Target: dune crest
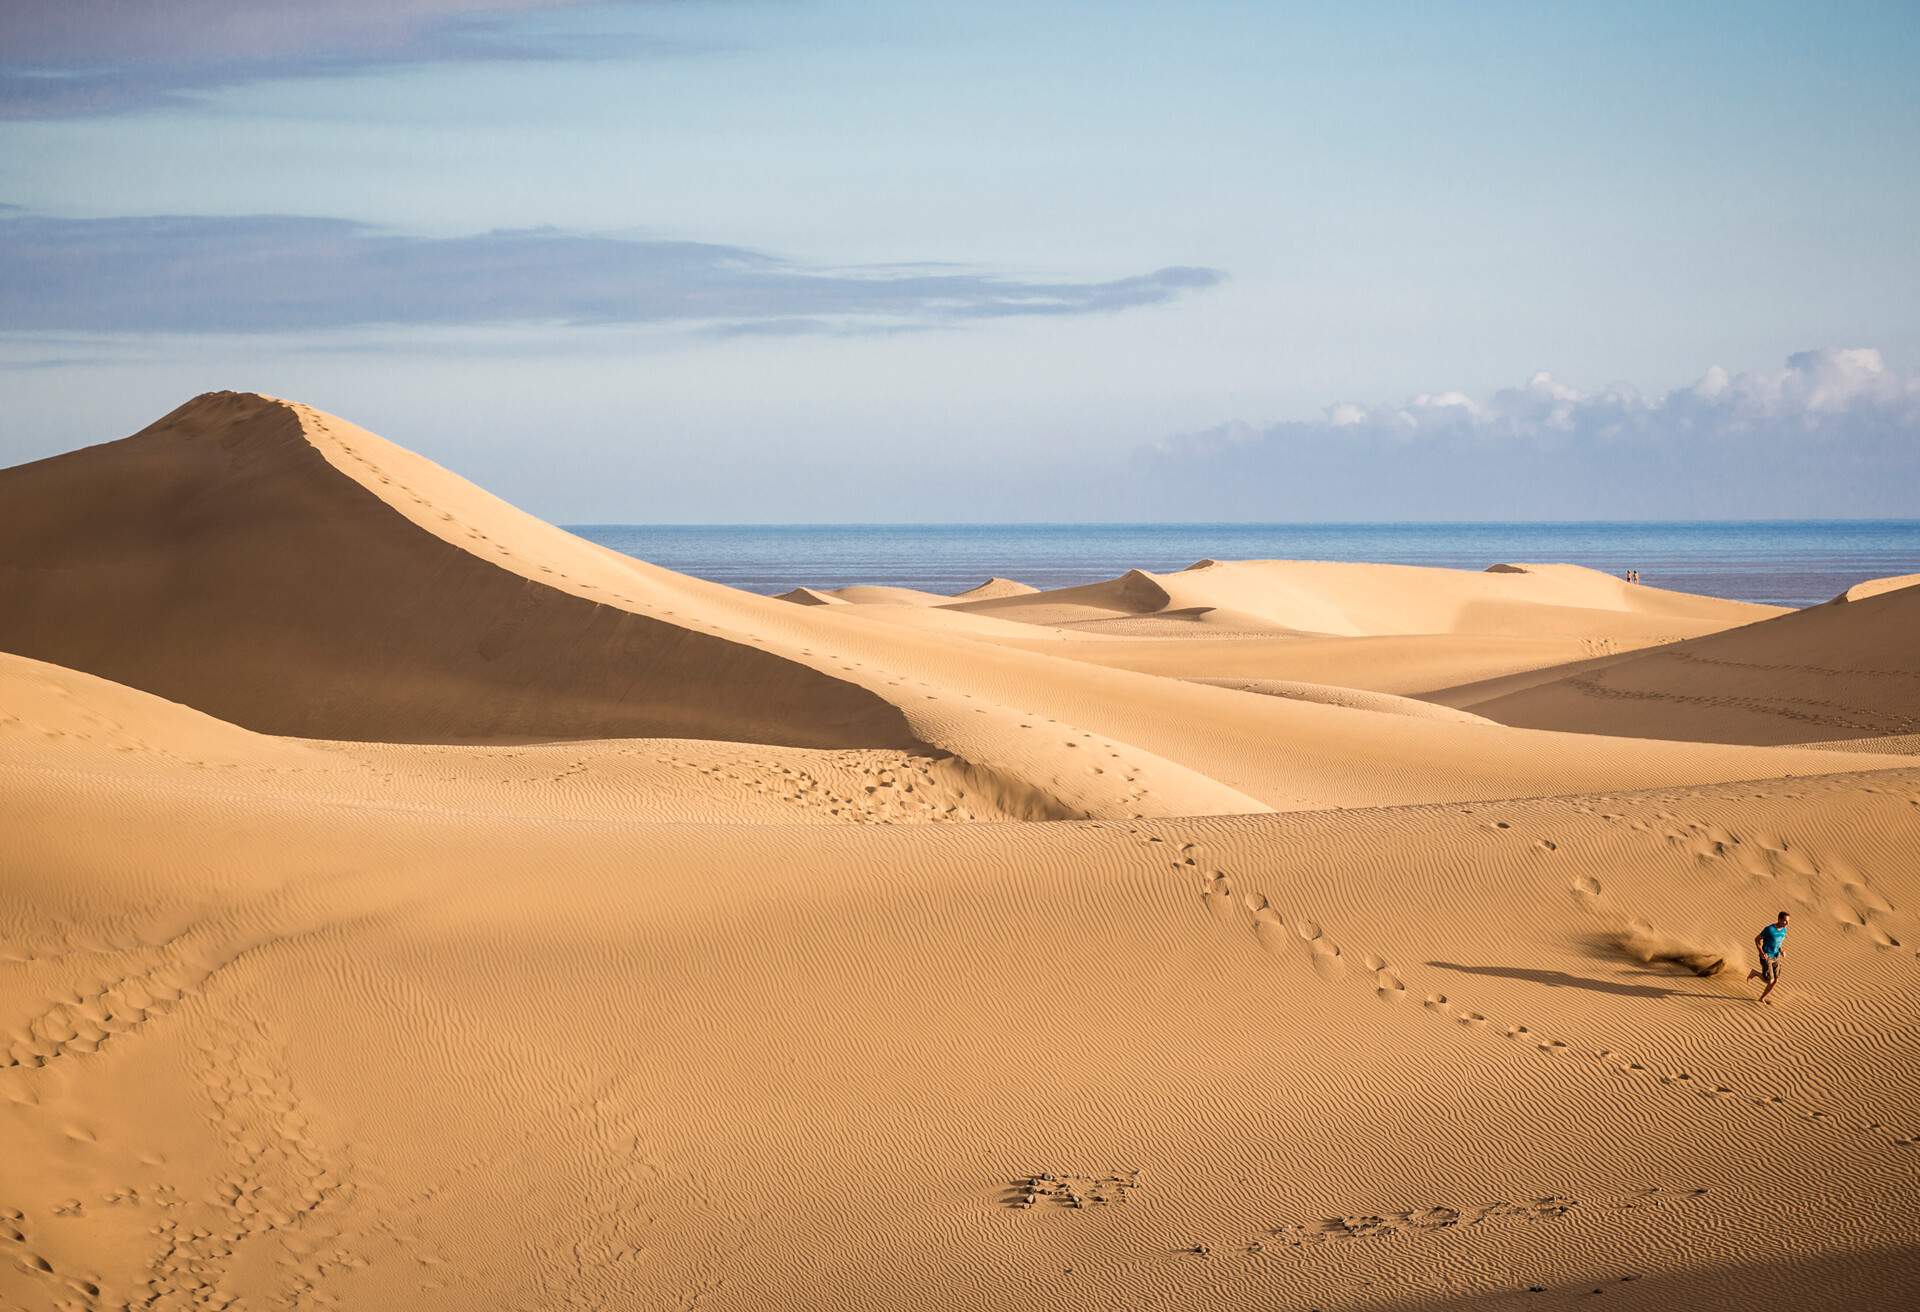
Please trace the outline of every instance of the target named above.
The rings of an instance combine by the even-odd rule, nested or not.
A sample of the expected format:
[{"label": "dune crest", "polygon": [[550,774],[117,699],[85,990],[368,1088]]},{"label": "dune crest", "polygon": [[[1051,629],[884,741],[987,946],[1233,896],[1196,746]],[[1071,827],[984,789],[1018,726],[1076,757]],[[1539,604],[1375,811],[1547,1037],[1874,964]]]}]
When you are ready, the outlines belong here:
[{"label": "dune crest", "polygon": [[1920,573],[1916,573],[1869,580],[1853,585],[1832,599],[1832,603],[1844,603],[1864,600],[1889,592],[1920,586]]},{"label": "dune crest", "polygon": [[994,599],[1011,596],[1030,595],[1039,590],[1030,585],[1011,579],[993,576],[972,588],[958,594],[951,600],[959,602]]}]

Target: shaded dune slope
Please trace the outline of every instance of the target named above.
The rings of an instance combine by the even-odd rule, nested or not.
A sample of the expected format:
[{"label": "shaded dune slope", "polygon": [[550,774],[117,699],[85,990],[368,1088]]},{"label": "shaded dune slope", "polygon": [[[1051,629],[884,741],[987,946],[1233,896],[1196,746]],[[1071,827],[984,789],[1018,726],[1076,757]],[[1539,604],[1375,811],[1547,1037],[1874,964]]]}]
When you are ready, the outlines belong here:
[{"label": "shaded dune slope", "polygon": [[1647,651],[1448,690],[1432,698],[1510,725],[1667,739],[1750,744],[1790,744],[1907,735],[1920,730],[1920,588],[1889,580],[1856,586],[1828,603],[1741,628]]}]

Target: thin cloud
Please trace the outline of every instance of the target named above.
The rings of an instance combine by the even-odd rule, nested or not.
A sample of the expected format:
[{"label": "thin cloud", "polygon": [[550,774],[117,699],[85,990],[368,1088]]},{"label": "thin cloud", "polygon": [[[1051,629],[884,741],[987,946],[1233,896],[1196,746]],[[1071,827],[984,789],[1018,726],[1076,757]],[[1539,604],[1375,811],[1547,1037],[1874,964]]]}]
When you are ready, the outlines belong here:
[{"label": "thin cloud", "polygon": [[1422,393],[1396,405],[1337,404],[1317,419],[1268,425],[1230,424],[1164,441],[1136,454],[1136,465],[1163,494],[1205,499],[1224,517],[1251,519],[1763,518],[1827,513],[1896,516],[1920,513],[1920,374],[1892,369],[1874,348],[1829,348],[1792,354],[1781,369],[1733,373],[1715,366],[1694,384],[1651,397],[1624,383],[1587,391],[1542,373],[1480,401],[1458,390]]},{"label": "thin cloud", "polygon": [[628,238],[548,229],[501,231],[451,238],[402,236],[343,219],[301,216],[69,218],[0,215],[0,320],[17,332],[158,333],[295,332],[379,325],[442,326],[525,323],[687,325],[713,331],[783,335],[928,327],[988,319],[1104,313],[1160,304],[1219,283],[1221,272],[1177,266],[1101,282],[1043,281],[987,272],[952,272],[943,267],[816,268],[738,246]]},{"label": "thin cloud", "polygon": [[[225,0],[19,0],[0,6],[0,120],[81,117],[189,104],[207,91],[269,79],[353,73],[384,67],[432,63],[540,59],[603,59],[684,48],[631,33],[536,31],[527,22],[542,12],[585,7],[589,0]],[[636,7],[640,0],[590,0],[605,8]]]}]

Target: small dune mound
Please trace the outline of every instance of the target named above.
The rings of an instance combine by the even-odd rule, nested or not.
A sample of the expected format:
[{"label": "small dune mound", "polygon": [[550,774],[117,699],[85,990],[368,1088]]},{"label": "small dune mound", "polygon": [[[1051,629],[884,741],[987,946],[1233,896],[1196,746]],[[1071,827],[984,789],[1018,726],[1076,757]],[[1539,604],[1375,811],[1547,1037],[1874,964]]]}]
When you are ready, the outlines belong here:
[{"label": "small dune mound", "polygon": [[1869,580],[1856,584],[1831,599],[1831,604],[1857,602],[1888,593],[1920,585],[1920,573],[1915,573]]},{"label": "small dune mound", "polygon": [[845,599],[828,592],[805,587],[797,587],[780,595],[776,599],[802,605],[811,606],[844,605],[849,604]]},{"label": "small dune mound", "polygon": [[1212,569],[1220,567],[1222,562],[1213,558],[1202,558],[1186,567],[1182,572],[1194,572]]},{"label": "small dune mound", "polygon": [[955,602],[974,601],[1035,594],[1038,590],[1030,585],[1011,579],[994,576],[972,588],[955,595],[951,600]]},{"label": "small dune mound", "polygon": [[1530,572],[1525,566],[1507,563],[1496,563],[1487,567],[1483,572],[1491,574],[1524,574]]}]

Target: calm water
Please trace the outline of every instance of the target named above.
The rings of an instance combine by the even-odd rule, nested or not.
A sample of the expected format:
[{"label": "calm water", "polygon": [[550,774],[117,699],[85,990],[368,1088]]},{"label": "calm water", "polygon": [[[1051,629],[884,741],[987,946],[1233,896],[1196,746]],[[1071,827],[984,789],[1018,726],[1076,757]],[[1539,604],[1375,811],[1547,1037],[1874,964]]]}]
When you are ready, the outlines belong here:
[{"label": "calm water", "polygon": [[953,594],[996,574],[1044,588],[1108,579],[1134,567],[1158,571],[1179,569],[1201,558],[1366,561],[1477,568],[1500,562],[1572,562],[1615,573],[1637,567],[1647,585],[1792,606],[1822,601],[1863,579],[1920,571],[1920,520],[1882,521],[1848,520],[1732,523],[1323,524],[1305,525],[1189,524],[873,525],[583,525],[571,530],[597,543],[668,568],[756,592],[775,593],[800,585],[890,584]]}]

